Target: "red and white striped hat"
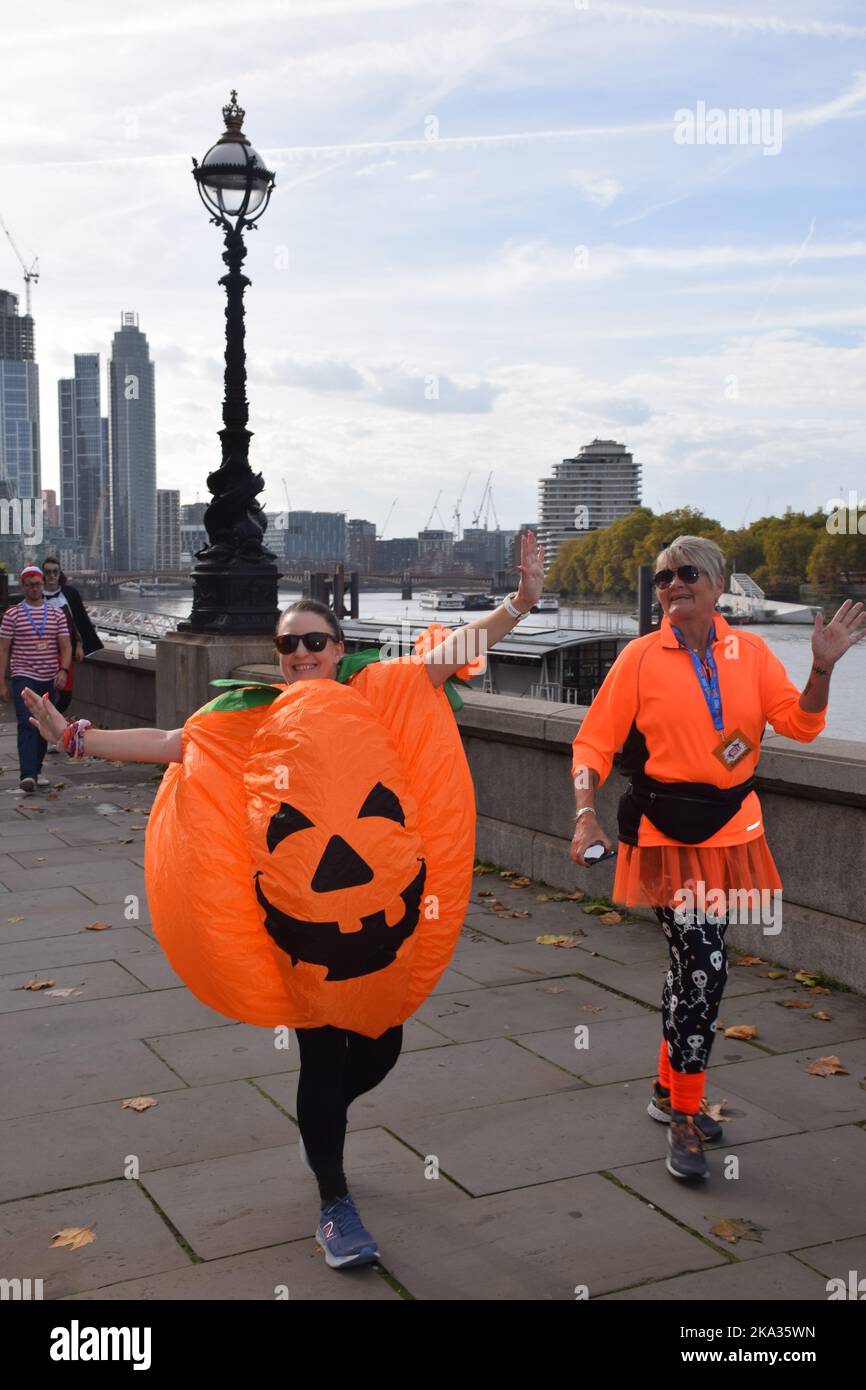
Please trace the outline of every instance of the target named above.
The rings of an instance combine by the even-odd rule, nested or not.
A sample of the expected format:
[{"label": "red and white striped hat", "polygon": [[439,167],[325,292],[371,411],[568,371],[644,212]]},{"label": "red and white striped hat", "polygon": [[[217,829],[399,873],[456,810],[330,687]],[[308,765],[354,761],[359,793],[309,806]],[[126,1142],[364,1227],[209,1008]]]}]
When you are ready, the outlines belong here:
[{"label": "red and white striped hat", "polygon": [[20,573],[19,578],[21,581],[26,577],[37,576],[44,579],[43,570],[37,565],[31,564],[24,567]]}]

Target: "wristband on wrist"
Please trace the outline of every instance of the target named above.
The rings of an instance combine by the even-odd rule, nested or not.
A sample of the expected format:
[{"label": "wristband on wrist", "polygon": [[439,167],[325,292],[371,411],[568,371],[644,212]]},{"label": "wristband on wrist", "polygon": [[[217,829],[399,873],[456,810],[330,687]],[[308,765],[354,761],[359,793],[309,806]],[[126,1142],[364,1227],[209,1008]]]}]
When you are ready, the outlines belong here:
[{"label": "wristband on wrist", "polygon": [[59,747],[65,750],[71,758],[79,759],[84,757],[84,738],[86,729],[92,727],[91,721],[84,719],[79,720],[68,723],[59,741]]},{"label": "wristband on wrist", "polygon": [[578,809],[575,818],[576,824],[584,813],[591,813],[595,814],[596,808],[592,806],[587,806]]},{"label": "wristband on wrist", "polygon": [[516,608],[513,599],[517,596],[515,592],[506,596],[503,601],[503,605],[510,616],[518,622],[527,616],[530,610],[522,611]]}]

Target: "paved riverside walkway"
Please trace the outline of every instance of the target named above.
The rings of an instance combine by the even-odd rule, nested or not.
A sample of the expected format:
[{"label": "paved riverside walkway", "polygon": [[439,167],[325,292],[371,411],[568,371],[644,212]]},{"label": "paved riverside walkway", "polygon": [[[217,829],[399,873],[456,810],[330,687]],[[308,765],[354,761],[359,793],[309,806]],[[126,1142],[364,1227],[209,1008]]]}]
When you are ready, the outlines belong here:
[{"label": "paved riverside walkway", "polygon": [[[274,1299],[276,1289],[294,1299],[572,1300],[585,1287],[591,1299],[827,1299],[827,1278],[866,1270],[866,1001],[839,989],[816,997],[790,978],[767,979],[768,965],[731,967],[722,1022],[758,1026],[756,1043],[719,1037],[712,1057],[709,1099],[728,1102],[724,1142],[707,1150],[712,1177],[697,1186],[676,1181],[663,1167],[666,1129],[645,1114],[660,1034],[658,1009],[666,957],[664,939],[653,921],[604,926],[574,901],[538,901],[541,885],[513,888],[495,874],[479,875],[452,967],[405,1030],[407,1050],[381,1088],[353,1105],[346,1157],[352,1190],[382,1252],[382,1267],[343,1273],[330,1270],[312,1237],[318,1209],[316,1187],[299,1160],[294,1116],[298,1050],[276,1051],[272,1032],[231,1022],[197,1002],[170,969],[151,933],[143,883],[143,838],[159,769],[48,755],[44,771],[60,788],[20,794],[14,724],[8,704],[0,712],[0,1032],[4,1139],[0,1167],[0,1278],[43,1278],[45,1299]],[[722,1218],[754,1223],[756,1237],[729,1242],[710,1230]],[[50,1248],[55,1232],[88,1228],[97,1238],[81,1248]],[[833,1053],[849,1075],[809,1076],[807,1063]],[[530,917],[499,917],[477,894],[490,893]],[[573,949],[535,943],[544,933],[575,934]],[[159,1103],[139,1113],[120,1103],[143,1094]],[[61,995],[21,988],[30,980],[51,979]],[[127,920],[128,895],[140,897],[140,917]],[[587,1025],[589,1047],[575,1048],[575,1027]],[[810,1009],[779,1007],[785,998],[808,998]],[[139,1178],[123,1176],[137,1158]],[[98,919],[111,930],[85,930]]]}]

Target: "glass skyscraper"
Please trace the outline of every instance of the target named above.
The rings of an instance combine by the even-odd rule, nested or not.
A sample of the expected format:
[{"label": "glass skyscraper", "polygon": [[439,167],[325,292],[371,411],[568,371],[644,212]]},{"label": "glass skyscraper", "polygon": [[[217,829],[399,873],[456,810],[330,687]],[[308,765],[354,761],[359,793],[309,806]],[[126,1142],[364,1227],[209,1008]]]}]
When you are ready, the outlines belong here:
[{"label": "glass skyscraper", "polygon": [[102,570],[110,567],[110,477],[108,447],[108,420],[101,415],[100,386],[100,360],[98,354],[76,354],[74,358],[74,378],[58,380],[59,445],[60,449],[61,523],[66,539],[80,547],[85,568]]},{"label": "glass skyscraper", "polygon": [[157,567],[157,504],[154,365],[150,359],[147,339],[138,326],[138,315],[125,311],[121,317],[121,329],[114,335],[109,366],[112,549],[114,568],[120,571],[155,571]]},{"label": "glass skyscraper", "polygon": [[9,491],[12,496],[37,499],[41,497],[41,478],[38,367],[35,361],[33,318],[18,312],[18,296],[0,289],[0,478],[12,485]]}]

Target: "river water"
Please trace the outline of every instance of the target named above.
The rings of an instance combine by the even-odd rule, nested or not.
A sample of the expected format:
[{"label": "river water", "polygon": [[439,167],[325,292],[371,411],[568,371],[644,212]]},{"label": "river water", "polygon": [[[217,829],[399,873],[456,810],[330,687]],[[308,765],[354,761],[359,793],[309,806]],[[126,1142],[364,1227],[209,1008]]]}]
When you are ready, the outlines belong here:
[{"label": "river water", "polygon": [[[833,673],[825,737],[866,741],[866,642],[865,638],[847,652]],[[420,607],[417,600],[404,602],[396,591],[367,591],[360,594],[360,618],[370,620],[380,619],[384,628],[393,628],[403,620],[448,623],[461,616],[467,621],[482,615],[477,612],[444,611],[439,613]],[[811,626],[769,624],[751,625],[743,630],[760,635],[784,664],[792,681],[802,690],[811,666]],[[597,628],[606,632],[637,633],[637,621],[603,609],[561,607],[559,613],[530,615],[521,626],[538,630],[562,627]],[[181,619],[189,616],[192,592],[180,590],[164,596],[152,597],[125,594],[115,603],[138,611],[157,612]],[[299,596],[299,592],[280,588],[279,604],[282,609]]]}]

